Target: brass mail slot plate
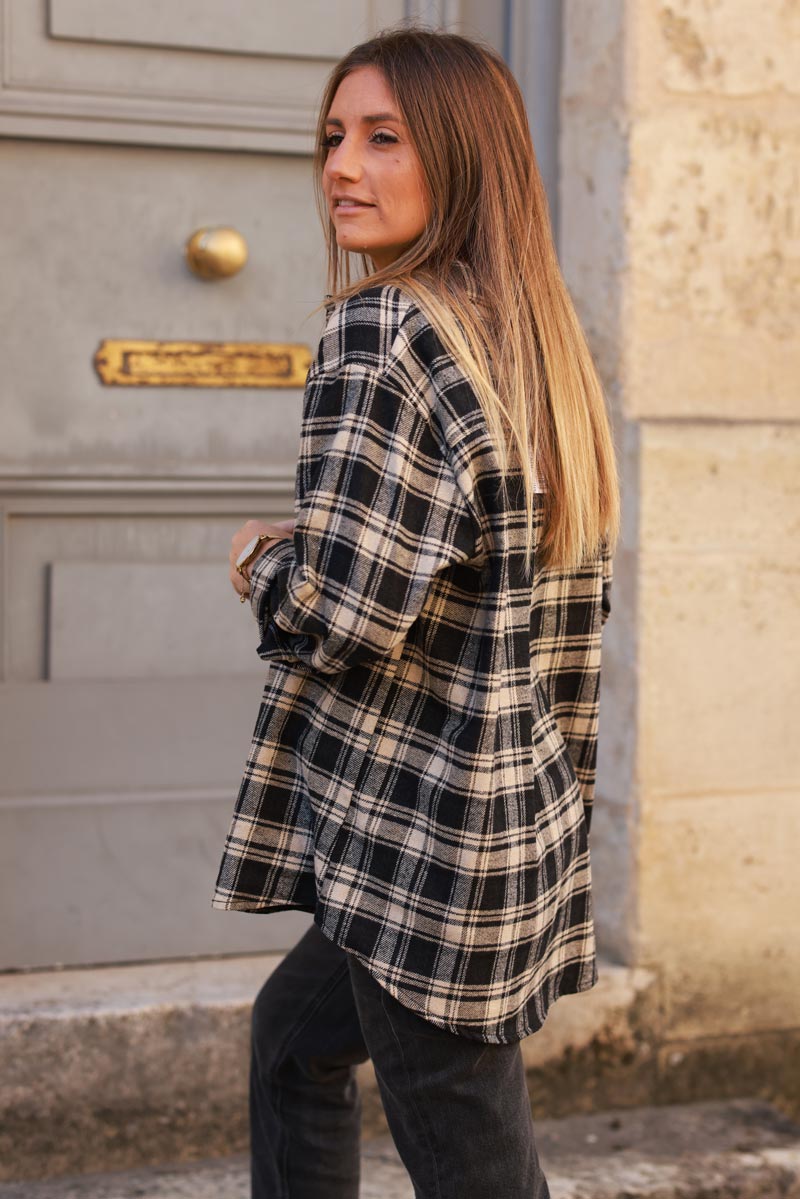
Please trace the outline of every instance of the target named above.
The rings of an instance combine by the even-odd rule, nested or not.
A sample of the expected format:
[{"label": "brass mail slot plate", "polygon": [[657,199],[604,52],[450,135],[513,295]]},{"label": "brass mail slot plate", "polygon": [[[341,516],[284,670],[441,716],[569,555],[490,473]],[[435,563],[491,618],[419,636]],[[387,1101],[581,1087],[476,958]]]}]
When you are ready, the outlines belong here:
[{"label": "brass mail slot plate", "polygon": [[95,368],[103,384],[115,386],[164,387],[239,387],[256,388],[303,387],[311,361],[311,352],[307,345],[279,343],[210,342],[104,339],[94,355]]}]

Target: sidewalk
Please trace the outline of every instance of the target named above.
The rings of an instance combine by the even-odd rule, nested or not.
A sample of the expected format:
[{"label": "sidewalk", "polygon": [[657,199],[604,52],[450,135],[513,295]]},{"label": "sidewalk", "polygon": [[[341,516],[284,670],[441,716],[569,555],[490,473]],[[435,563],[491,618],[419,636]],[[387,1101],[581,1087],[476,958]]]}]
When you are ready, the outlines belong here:
[{"label": "sidewalk", "polygon": [[[765,1103],[745,1101],[734,1102],[633,1109],[537,1122],[537,1141],[553,1199],[798,1199],[800,1195],[800,1131]],[[237,1157],[217,1161],[51,1181],[0,1184],[0,1199],[250,1199],[247,1158]],[[364,1143],[361,1199],[413,1199],[413,1189],[390,1139],[382,1135]]]}]

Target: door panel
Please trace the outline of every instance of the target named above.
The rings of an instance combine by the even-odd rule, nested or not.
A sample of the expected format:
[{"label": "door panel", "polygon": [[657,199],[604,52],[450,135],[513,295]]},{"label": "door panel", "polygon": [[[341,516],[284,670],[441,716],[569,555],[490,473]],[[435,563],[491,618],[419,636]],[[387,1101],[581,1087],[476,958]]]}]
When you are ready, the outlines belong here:
[{"label": "door panel", "polygon": [[123,961],[265,950],[291,946],[310,921],[305,913],[251,914],[211,911],[211,894],[235,792],[258,708],[262,678],[248,677],[29,684],[0,687],[0,760],[3,764],[3,793],[0,797],[0,957],[3,968]]},{"label": "door panel", "polygon": [[[276,520],[291,515],[302,403],[301,388],[104,387],[94,369],[94,353],[103,338],[304,343],[314,349],[322,326],[323,250],[306,158],[9,139],[2,144],[7,221],[0,243],[10,285],[3,288],[0,315],[9,337],[2,390],[3,428],[0,444],[3,597],[2,770],[0,781],[3,922],[0,968],[70,964],[287,948],[310,921],[306,914],[251,915],[211,912],[213,885],[267,670],[256,654],[257,630],[248,606],[239,604],[226,576],[231,533],[250,515]],[[183,244],[195,228],[211,224],[233,224],[249,242],[249,261],[238,276],[202,282],[184,266]]]},{"label": "door panel", "polygon": [[[375,5],[368,0],[336,0],[335,11],[328,0],[304,0],[303,5],[287,5],[276,0],[227,0],[223,6],[218,0],[192,0],[191,9],[157,0],[138,0],[134,6],[127,0],[50,0],[48,32],[54,37],[87,41],[285,57],[334,59],[343,55],[358,37],[367,36],[374,27]],[[402,15],[402,4],[379,4],[383,16],[380,23],[388,23]]]},{"label": "door panel", "polygon": [[[316,344],[322,326],[323,242],[313,201],[309,155],[316,104],[331,63],[348,45],[408,14],[460,26],[498,41],[509,28],[509,4],[351,0],[336,6],[305,0],[286,6],[274,0],[140,0],[0,0],[0,137],[4,206],[0,324],[7,331],[0,391],[0,762],[0,969],[287,948],[309,922],[308,914],[244,915],[210,910],[214,881],[268,667],[256,657],[256,624],[226,582],[230,535],[249,516],[276,520],[292,514],[303,388],[105,386],[94,369],[95,352],[105,339]],[[231,225],[246,239],[250,257],[241,273],[215,282],[199,281],[184,264],[183,246],[195,229]]]},{"label": "door panel", "polygon": [[[261,473],[264,468],[295,461],[302,390],[103,387],[92,364],[100,340],[111,337],[175,340],[300,342],[315,348],[323,318],[313,311],[324,295],[322,235],[313,201],[309,160],[300,158],[200,151],[185,153],[159,149],[8,140],[3,143],[5,219],[0,234],[0,256],[10,268],[12,283],[0,291],[0,323],[16,332],[5,348],[5,370],[24,387],[24,396],[10,406],[0,447],[0,471],[19,474],[208,477]],[[239,275],[212,282],[200,281],[186,267],[182,252],[188,236],[199,227],[221,224],[235,226],[248,242],[249,260]]]},{"label": "door panel", "polygon": [[60,677],[107,679],[125,677],[239,674],[263,676],[264,666],[255,653],[258,635],[249,607],[238,603],[226,576],[231,533],[254,511],[281,517],[291,516],[293,479],[287,468],[279,498],[255,493],[245,508],[237,497],[236,506],[220,512],[225,496],[152,500],[152,511],[141,511],[142,498],[130,494],[93,499],[94,510],[80,512],[69,493],[54,491],[50,501],[38,497],[35,507],[24,492],[6,500],[9,510],[5,525],[6,594],[3,614],[6,640],[5,682],[28,682]]},{"label": "door panel", "polygon": [[263,674],[265,670],[254,652],[259,639],[248,609],[242,606],[240,620],[235,620],[230,583],[219,562],[108,562],[59,560],[49,570],[47,642],[47,677],[52,680],[135,678],[175,678],[198,675]]}]

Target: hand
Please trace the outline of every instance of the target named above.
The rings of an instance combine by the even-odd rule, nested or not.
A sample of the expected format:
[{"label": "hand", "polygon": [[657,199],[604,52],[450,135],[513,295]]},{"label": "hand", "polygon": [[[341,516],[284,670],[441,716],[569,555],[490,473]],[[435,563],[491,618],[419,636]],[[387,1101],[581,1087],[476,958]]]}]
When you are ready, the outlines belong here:
[{"label": "hand", "polygon": [[[278,522],[267,522],[256,520],[249,520],[235,533],[232,539],[229,558],[230,566],[230,580],[237,594],[246,597],[249,593],[248,580],[237,571],[235,564],[237,559],[247,544],[257,535],[263,533],[273,536],[284,538],[291,538],[295,522],[293,518]],[[252,564],[246,570],[252,568]]]}]

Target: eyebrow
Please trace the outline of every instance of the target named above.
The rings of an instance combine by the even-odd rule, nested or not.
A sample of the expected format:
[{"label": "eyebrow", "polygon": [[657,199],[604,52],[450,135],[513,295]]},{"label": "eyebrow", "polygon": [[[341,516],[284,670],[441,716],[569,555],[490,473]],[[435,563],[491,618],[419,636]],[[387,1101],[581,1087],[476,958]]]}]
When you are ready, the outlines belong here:
[{"label": "eyebrow", "polygon": [[[379,123],[385,121],[393,121],[399,124],[403,124],[402,120],[397,114],[389,112],[366,115],[361,118],[362,124],[368,124]],[[343,123],[340,119],[330,116],[326,118],[326,124],[331,124],[343,128]]]}]

